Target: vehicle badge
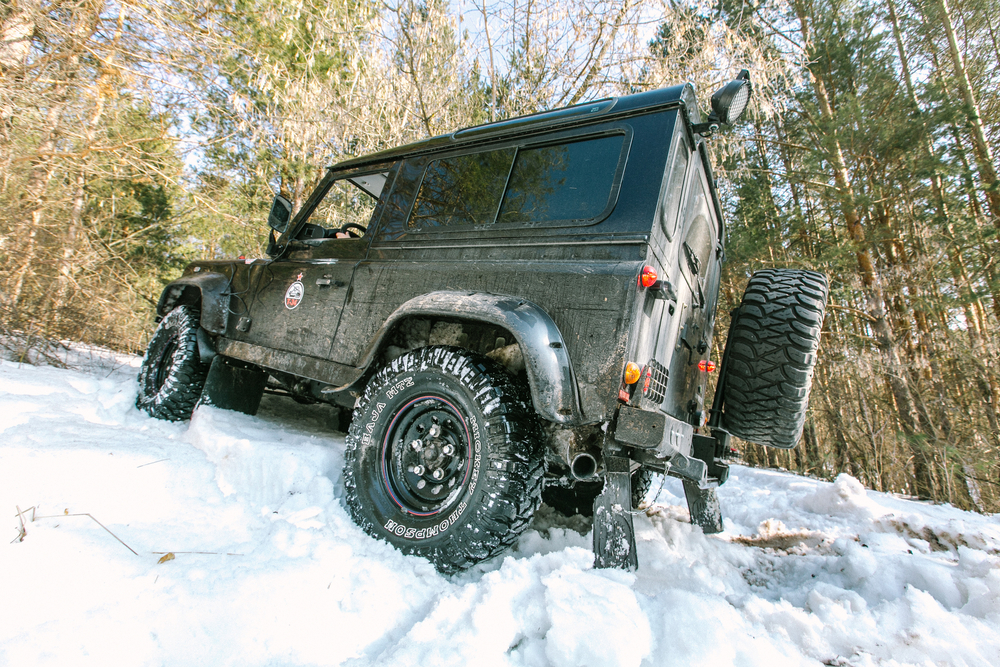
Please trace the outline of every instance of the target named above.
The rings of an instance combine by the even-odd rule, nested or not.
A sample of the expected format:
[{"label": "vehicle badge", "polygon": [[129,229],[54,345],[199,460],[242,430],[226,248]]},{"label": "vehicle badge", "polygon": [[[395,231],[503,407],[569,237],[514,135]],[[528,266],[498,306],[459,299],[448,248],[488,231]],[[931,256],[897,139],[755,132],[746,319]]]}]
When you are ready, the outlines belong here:
[{"label": "vehicle badge", "polygon": [[304,294],[304,286],[302,282],[303,273],[299,273],[294,281],[287,289],[285,293],[284,300],[285,307],[290,310],[295,309],[302,301]]}]

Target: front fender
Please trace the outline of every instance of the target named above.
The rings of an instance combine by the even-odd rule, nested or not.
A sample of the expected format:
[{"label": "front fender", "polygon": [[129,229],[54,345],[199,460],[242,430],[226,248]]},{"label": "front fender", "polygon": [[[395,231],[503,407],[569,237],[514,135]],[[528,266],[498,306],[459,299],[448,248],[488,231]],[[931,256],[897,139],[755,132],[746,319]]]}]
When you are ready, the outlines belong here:
[{"label": "front fender", "polygon": [[581,410],[577,383],[565,342],[557,326],[544,310],[532,302],[516,297],[477,292],[460,291],[436,291],[410,299],[393,312],[376,335],[363,356],[362,367],[368,367],[381,347],[384,339],[399,321],[412,316],[440,316],[479,321],[497,325],[511,332],[519,344],[524,360],[535,410],[544,419],[561,424],[584,424],[586,420]]},{"label": "front fender", "polygon": [[179,304],[200,303],[200,326],[212,334],[223,334],[226,329],[230,301],[229,288],[229,278],[223,274],[212,272],[186,275],[172,282],[163,290],[156,309],[157,314],[162,317]]}]

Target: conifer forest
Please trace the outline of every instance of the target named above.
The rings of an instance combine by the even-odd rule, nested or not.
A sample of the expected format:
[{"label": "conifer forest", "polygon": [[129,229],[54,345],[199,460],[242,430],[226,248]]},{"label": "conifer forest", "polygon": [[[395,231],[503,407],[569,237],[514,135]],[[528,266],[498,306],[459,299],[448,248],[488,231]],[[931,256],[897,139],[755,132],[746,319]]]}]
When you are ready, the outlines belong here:
[{"label": "conifer forest", "polygon": [[154,327],[154,306],[164,285],[194,258],[264,256],[267,210],[278,191],[299,207],[328,164],[475,124],[625,93],[691,81],[705,109],[711,93],[745,67],[754,81],[753,107],[740,125],[710,139],[729,231],[713,358],[720,359],[729,318],[752,271],[770,267],[809,268],[829,274],[831,292],[804,438],[791,452],[739,444],[743,461],[829,478],[846,471],[870,487],[986,512],[1000,512],[1000,182],[1000,2],[982,0],[226,0],[0,0],[0,336],[8,356],[68,339],[141,353]]}]

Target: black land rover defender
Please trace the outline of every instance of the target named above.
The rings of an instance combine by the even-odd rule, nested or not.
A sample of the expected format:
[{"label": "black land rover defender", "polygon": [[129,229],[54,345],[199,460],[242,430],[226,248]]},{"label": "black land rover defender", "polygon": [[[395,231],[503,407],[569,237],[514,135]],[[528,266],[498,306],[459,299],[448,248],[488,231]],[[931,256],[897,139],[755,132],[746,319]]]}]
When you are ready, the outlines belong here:
[{"label": "black land rover defender", "polygon": [[193,262],[163,293],[156,310],[161,319],[140,370],[138,406],[157,418],[184,420],[201,403],[254,414],[266,387],[303,400],[351,410],[344,475],[348,509],[361,528],[409,553],[425,556],[444,572],[457,571],[504,551],[524,529],[542,499],[560,511],[594,513],[594,541],[597,566],[637,566],[630,510],[656,470],[683,479],[692,520],[708,532],[722,530],[715,488],[726,481],[729,433],[765,445],[792,448],[800,437],[825,307],[826,278],[810,271],[771,269],[755,273],[733,318],[711,410],[706,410],[705,393],[725,234],[705,137],[740,118],[752,91],[746,72],[712,96],[712,111],[704,122],[690,84],[630,95],[475,127],[334,165],[298,212],[280,195],[272,205],[268,259]]}]

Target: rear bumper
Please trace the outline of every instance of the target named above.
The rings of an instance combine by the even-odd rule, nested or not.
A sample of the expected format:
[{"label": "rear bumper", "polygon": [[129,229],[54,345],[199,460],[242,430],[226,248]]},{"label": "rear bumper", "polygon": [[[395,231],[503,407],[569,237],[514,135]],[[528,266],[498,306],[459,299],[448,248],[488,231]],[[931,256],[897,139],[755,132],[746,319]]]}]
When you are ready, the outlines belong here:
[{"label": "rear bumper", "polygon": [[619,411],[615,439],[623,444],[640,449],[649,450],[659,458],[669,458],[675,454],[690,455],[694,436],[694,426],[660,412],[648,411],[626,405],[622,405]]},{"label": "rear bumper", "polygon": [[614,438],[622,445],[638,450],[634,458],[655,468],[662,468],[665,473],[695,482],[703,489],[724,483],[728,475],[728,466],[715,459],[715,438],[696,435],[692,425],[662,413],[642,410],[627,405],[620,408]]}]

